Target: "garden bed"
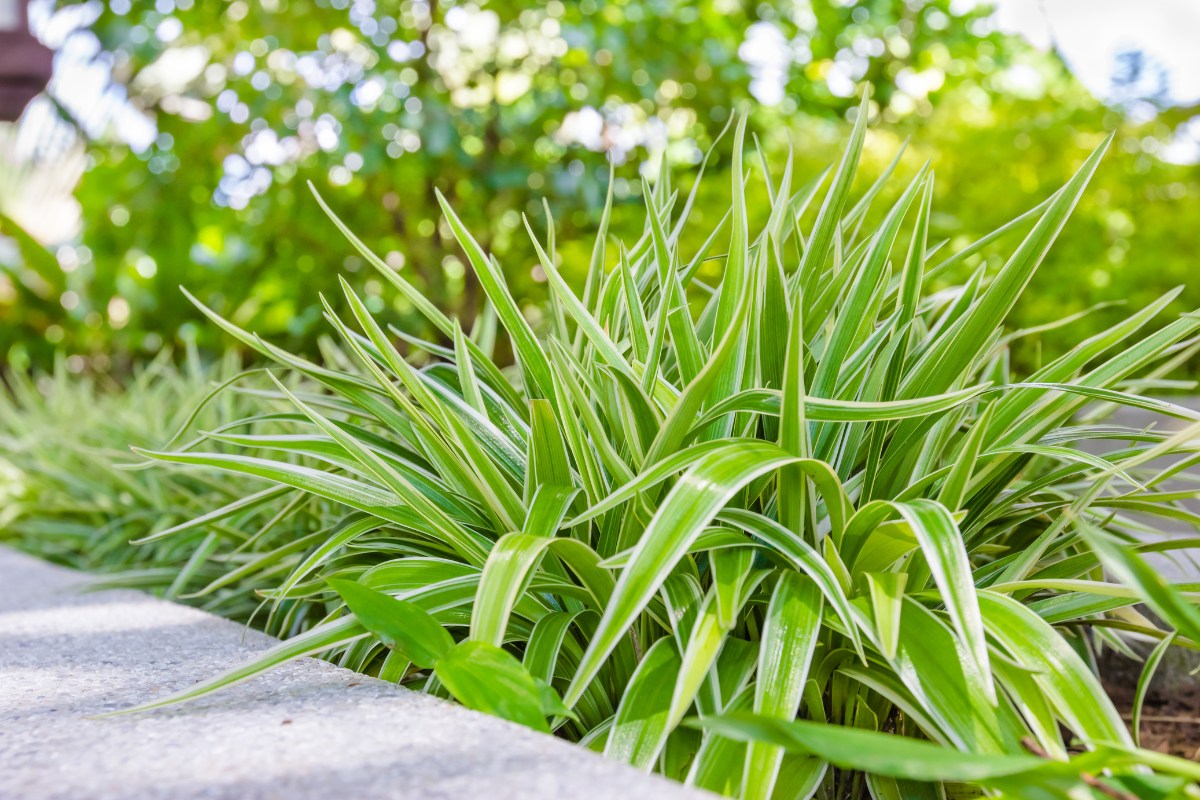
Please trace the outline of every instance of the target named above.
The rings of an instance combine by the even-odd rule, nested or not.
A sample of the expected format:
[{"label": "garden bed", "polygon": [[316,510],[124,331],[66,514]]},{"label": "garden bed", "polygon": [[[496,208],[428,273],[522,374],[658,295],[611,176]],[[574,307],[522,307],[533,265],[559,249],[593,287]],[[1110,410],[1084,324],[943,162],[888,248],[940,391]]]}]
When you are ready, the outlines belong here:
[{"label": "garden bed", "polygon": [[[1140,744],[1149,749],[1196,761],[1200,759],[1200,683],[1191,672],[1200,664],[1195,653],[1175,652],[1166,657],[1149,688],[1140,716]],[[1105,688],[1126,720],[1131,720],[1135,692],[1142,667],[1140,663],[1120,656],[1110,656],[1103,665]]]}]

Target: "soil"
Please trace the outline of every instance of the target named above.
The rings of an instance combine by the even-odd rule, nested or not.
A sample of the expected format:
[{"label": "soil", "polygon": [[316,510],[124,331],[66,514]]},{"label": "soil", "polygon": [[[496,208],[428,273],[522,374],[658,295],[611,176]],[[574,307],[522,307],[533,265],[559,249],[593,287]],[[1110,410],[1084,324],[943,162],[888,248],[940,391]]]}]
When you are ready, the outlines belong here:
[{"label": "soil", "polygon": [[[1200,761],[1200,679],[1190,678],[1185,673],[1182,680],[1167,681],[1169,688],[1160,686],[1159,676],[1153,681],[1142,709],[1140,727],[1141,747],[1193,760]],[[1131,720],[1133,702],[1140,665],[1130,664],[1122,668],[1105,670],[1104,681],[1105,687],[1128,724]]]}]

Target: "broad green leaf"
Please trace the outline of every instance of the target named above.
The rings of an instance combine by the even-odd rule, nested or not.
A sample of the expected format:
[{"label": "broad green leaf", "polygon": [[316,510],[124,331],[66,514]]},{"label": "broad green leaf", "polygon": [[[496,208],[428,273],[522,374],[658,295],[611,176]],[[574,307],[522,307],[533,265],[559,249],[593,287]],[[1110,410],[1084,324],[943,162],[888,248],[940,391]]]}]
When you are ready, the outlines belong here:
[{"label": "broad green leaf", "polygon": [[989,632],[1017,663],[1032,671],[1034,680],[1042,689],[1060,717],[1082,740],[1091,745],[1107,743],[1132,745],[1130,735],[1119,715],[1092,672],[1066,640],[1032,611],[1009,597],[988,591],[978,593],[983,618]]},{"label": "broad green leaf", "polygon": [[909,524],[919,543],[956,631],[963,640],[981,672],[987,697],[994,703],[996,698],[990,672],[988,651],[969,562],[957,524],[946,507],[933,501],[916,500],[911,502],[894,504],[894,508]]},{"label": "broad green leaf", "polygon": [[838,576],[828,562],[811,546],[778,523],[757,513],[737,509],[727,509],[719,514],[719,519],[742,528],[755,537],[778,551],[796,567],[814,581],[841,621],[857,653],[863,657],[862,645],[854,611]]},{"label": "broad green leaf", "polygon": [[925,780],[980,781],[1031,772],[1045,766],[1046,762],[1033,756],[1015,755],[991,755],[964,753],[923,741],[890,734],[805,721],[785,721],[763,715],[739,713],[695,720],[695,726],[738,740],[764,743],[796,752],[815,755],[841,768],[858,770],[900,779]]},{"label": "broad green leaf", "polygon": [[[862,401],[819,398],[808,395],[803,395],[803,406],[806,420],[816,422],[865,422],[899,420],[927,416],[955,408],[983,394],[989,387],[985,384],[934,396],[887,401]],[[740,392],[710,407],[702,417],[694,423],[693,428],[701,428],[720,416],[739,411],[753,411],[760,414],[781,415],[782,401],[779,391],[769,389],[752,389]]]},{"label": "broad green leaf", "polygon": [[620,575],[611,601],[564,697],[564,702],[571,707],[595,677],[601,666],[635,618],[645,607],[694,539],[723,506],[747,483],[795,459],[770,443],[729,444],[704,456],[684,474],[668,494],[642,535],[628,565]]},{"label": "broad green leaf", "polygon": [[[543,690],[513,655],[490,643],[473,640],[466,640],[457,644],[438,660],[436,667],[437,677],[455,699],[469,708],[491,714],[542,732],[550,731],[542,711],[544,703]],[[558,713],[558,704],[551,704],[553,713]]]},{"label": "broad green leaf", "polygon": [[870,572],[865,575],[872,604],[881,652],[888,660],[895,657],[900,634],[900,623],[903,606],[904,589],[907,578],[907,573],[882,572]]},{"label": "broad green leaf", "polygon": [[945,507],[953,511],[958,510],[963,505],[975,465],[981,450],[993,407],[989,406],[980,417],[973,422],[973,426],[959,449],[950,471],[939,492],[938,501]]},{"label": "broad green leaf", "polygon": [[328,583],[342,598],[361,625],[375,635],[385,646],[399,650],[405,658],[423,669],[432,669],[454,646],[454,641],[448,632],[427,612],[415,604],[398,600],[387,594],[351,581],[329,579]]},{"label": "broad green leaf", "polygon": [[[780,395],[779,442],[782,449],[798,457],[811,458],[812,452],[809,431],[807,408],[808,400],[805,386],[804,363],[803,293],[797,288],[792,302]],[[779,503],[780,520],[785,528],[802,537],[805,531],[806,517],[809,512],[808,485],[803,473],[794,466],[782,469],[778,478],[781,489]]]},{"label": "broad green leaf", "polygon": [[[758,714],[787,721],[795,719],[821,629],[822,597],[815,583],[797,573],[785,572],[779,576],[765,616],[759,653],[753,711]],[[752,742],[748,748],[743,783],[743,796],[749,800],[771,798],[783,762],[784,750],[766,743]]]},{"label": "broad green leaf", "polygon": [[500,646],[504,641],[509,616],[519,597],[526,592],[531,575],[541,561],[546,549],[554,544],[554,535],[576,491],[546,485],[538,491],[530,515],[530,524],[525,532],[511,532],[501,537],[492,548],[480,578],[471,625],[470,638]]},{"label": "broad green leaf", "polygon": [[646,653],[625,690],[604,751],[606,757],[646,770],[652,767],[666,741],[670,730],[668,723],[672,695],[680,668],[681,660],[673,639],[661,637]]},{"label": "broad green leaf", "polygon": [[574,483],[567,451],[552,407],[547,400],[532,400],[531,405],[532,426],[529,443],[528,469],[526,475],[526,502],[530,501],[537,490],[544,486],[571,488]]},{"label": "broad green leaf", "polygon": [[670,705],[669,726],[673,729],[683,717],[693,702],[700,702],[697,696],[706,680],[710,679],[712,670],[747,598],[766,574],[760,571],[756,574],[751,572],[752,552],[748,547],[739,549],[715,551],[710,556],[713,573],[713,585],[699,607],[682,655],[682,663]]}]

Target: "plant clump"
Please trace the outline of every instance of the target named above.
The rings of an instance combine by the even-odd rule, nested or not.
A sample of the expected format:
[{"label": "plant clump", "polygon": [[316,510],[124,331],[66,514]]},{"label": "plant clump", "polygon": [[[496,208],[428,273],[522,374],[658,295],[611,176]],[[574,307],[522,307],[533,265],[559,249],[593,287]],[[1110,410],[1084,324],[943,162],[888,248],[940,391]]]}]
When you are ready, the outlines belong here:
[{"label": "plant clump", "polygon": [[[488,301],[470,334],[431,303],[332,216],[354,247],[441,335],[435,343],[392,330],[344,283],[346,314],[327,302],[326,318],[337,339],[321,366],[283,351],[200,306],[218,326],[275,362],[287,379],[257,395],[278,409],[202,435],[184,447],[141,452],[149,458],[264,480],[277,491],[236,499],[158,536],[171,537],[234,510],[320,508],[324,525],[300,539],[280,538],[286,527],[253,541],[229,567],[302,631],[257,660],[153,706],[195,697],[309,653],[540,728],[629,764],[726,795],[745,797],[937,797],[969,787],[1010,797],[1184,796],[1200,772],[1194,764],[1142,750],[1094,675],[1094,654],[1140,641],[1196,648],[1200,634],[1195,588],[1169,585],[1143,559],[1145,551],[1190,546],[1141,543],[1142,515],[1176,516],[1189,491],[1164,488],[1200,457],[1198,414],[1144,394],[1200,349],[1200,317],[1190,313],[1144,333],[1173,297],[1172,293],[1024,376],[1011,372],[1004,322],[1099,165],[1106,141],[1062,188],[1030,212],[952,256],[928,238],[935,177],[922,167],[888,207],[879,208],[885,178],[854,195],[853,183],[867,128],[864,104],[840,164],[803,184],[786,164],[750,182],[744,156],[745,118],[734,133],[731,207],[694,252],[683,248],[699,177],[685,196],[666,173],[643,191],[645,230],[636,242],[610,242],[611,194],[587,266],[560,264],[553,236],[529,231],[552,296],[536,331],[509,292],[501,266],[483,250],[443,200],[443,211]],[[1120,405],[1186,421],[1181,433],[1118,426],[1102,415]],[[959,286],[932,291],[988,246],[1008,248],[999,270],[975,269]],[[750,230],[748,205],[767,203],[763,228]],[[511,346],[511,364],[495,356],[498,328]],[[581,290],[562,274],[587,273]]]}]

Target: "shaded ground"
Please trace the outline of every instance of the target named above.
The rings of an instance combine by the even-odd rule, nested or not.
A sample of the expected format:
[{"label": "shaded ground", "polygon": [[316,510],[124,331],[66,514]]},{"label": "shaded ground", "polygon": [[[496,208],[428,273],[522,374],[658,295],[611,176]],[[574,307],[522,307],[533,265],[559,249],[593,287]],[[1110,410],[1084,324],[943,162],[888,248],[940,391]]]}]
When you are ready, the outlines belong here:
[{"label": "shaded ground", "polygon": [[[1151,683],[1141,712],[1140,745],[1146,748],[1200,762],[1200,678],[1190,674],[1200,663],[1200,654],[1176,650],[1165,658]],[[1134,696],[1142,668],[1141,664],[1125,657],[1110,654],[1102,664],[1103,684],[1127,722],[1131,721]]]}]

